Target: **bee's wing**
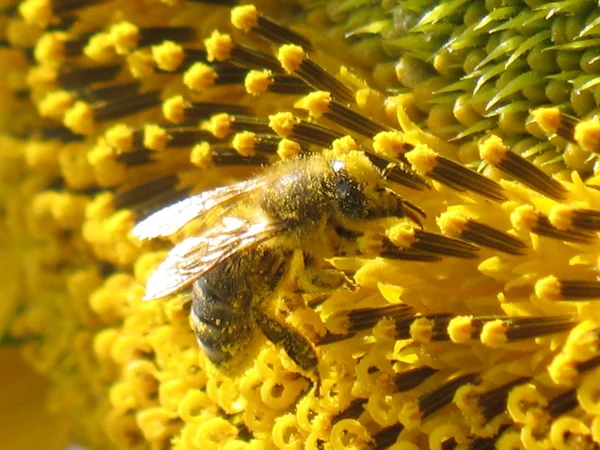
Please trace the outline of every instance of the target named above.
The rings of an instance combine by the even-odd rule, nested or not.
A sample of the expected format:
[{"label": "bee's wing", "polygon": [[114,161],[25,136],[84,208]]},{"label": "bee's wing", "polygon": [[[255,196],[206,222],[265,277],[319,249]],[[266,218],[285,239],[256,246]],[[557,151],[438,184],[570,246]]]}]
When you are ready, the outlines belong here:
[{"label": "bee's wing", "polygon": [[265,241],[273,237],[284,229],[283,223],[260,221],[251,221],[234,217],[223,217],[218,225],[205,230],[201,235],[187,238],[171,250],[166,258],[148,280],[144,300],[154,300],[174,293],[187,286],[236,253]]},{"label": "bee's wing", "polygon": [[264,184],[264,176],[230,185],[217,188],[186,198],[155,212],[135,225],[132,231],[133,235],[141,240],[146,240],[161,237],[167,237],[178,231],[188,223],[200,215],[218,206],[224,206],[238,199],[239,196],[247,194]]}]

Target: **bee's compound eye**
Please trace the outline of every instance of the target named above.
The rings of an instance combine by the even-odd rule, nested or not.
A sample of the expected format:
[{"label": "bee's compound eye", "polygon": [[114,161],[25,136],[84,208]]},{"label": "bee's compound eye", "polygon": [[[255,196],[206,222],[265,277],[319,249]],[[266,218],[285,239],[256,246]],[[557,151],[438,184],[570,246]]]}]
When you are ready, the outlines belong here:
[{"label": "bee's compound eye", "polygon": [[365,195],[362,191],[359,184],[349,177],[348,173],[344,170],[340,170],[337,174],[335,189],[335,195],[338,207],[341,213],[345,216],[359,218],[366,215],[365,206],[366,200]]}]

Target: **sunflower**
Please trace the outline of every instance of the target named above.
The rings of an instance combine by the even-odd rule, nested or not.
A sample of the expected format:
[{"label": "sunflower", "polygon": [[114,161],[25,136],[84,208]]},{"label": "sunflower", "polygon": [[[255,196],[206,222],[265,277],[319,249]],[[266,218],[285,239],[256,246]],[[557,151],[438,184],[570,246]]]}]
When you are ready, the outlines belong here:
[{"label": "sunflower", "polygon": [[[600,331],[597,233],[600,229],[600,183],[596,175],[599,138],[600,7],[590,0],[548,2],[535,0],[333,0],[262,1],[239,5],[237,1],[153,0],[2,0],[0,143],[1,264],[0,353],[5,380],[0,400],[10,448],[83,448],[278,449],[595,449],[600,447],[599,341]],[[215,368],[198,346],[189,322],[189,294],[184,291],[158,301],[142,301],[147,280],[174,244],[168,239],[141,242],[130,233],[137,222],[163,207],[203,191],[252,177],[264,165],[329,148],[364,152],[398,194],[425,215],[421,227],[407,220],[384,220],[371,230],[353,238],[355,254],[329,259],[328,264],[347,275],[351,285],[285,308],[294,289],[286,284],[275,293],[283,321],[313,342],[318,358],[318,382],[264,336],[245,369],[231,375]]]}]

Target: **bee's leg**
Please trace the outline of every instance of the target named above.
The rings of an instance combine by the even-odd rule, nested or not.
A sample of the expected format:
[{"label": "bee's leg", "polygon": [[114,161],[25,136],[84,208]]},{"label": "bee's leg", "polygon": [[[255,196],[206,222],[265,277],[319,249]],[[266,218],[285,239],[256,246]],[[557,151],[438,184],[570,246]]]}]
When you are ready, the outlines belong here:
[{"label": "bee's leg", "polygon": [[353,285],[353,281],[342,272],[333,267],[329,262],[322,260],[314,259],[309,255],[305,255],[304,262],[304,267],[302,271],[298,273],[297,280],[297,286],[300,292],[319,295],[326,293],[330,293],[342,287],[346,287],[352,289]]},{"label": "bee's leg", "polygon": [[312,344],[303,336],[298,332],[282,324],[276,320],[268,316],[256,307],[253,312],[257,324],[266,337],[272,342],[277,345],[281,345],[292,360],[305,371],[314,373],[318,360],[317,356]]}]

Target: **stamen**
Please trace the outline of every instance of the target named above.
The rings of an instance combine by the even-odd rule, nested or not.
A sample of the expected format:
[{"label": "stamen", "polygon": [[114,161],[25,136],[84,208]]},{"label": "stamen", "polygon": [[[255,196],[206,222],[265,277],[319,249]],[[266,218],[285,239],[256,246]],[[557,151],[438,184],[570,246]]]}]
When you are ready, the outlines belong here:
[{"label": "stamen", "polygon": [[59,140],[66,143],[73,142],[81,141],[85,138],[79,134],[73,133],[69,128],[62,126],[56,126],[58,127],[46,128],[46,127],[36,130],[36,134],[40,136],[34,136],[42,140]]},{"label": "stamen", "polygon": [[105,0],[52,0],[52,10],[53,14],[58,15],[62,15],[67,14],[86,7],[103,2]]},{"label": "stamen", "polygon": [[294,158],[295,157],[306,151],[306,149],[296,142],[288,139],[281,139],[278,145],[277,154],[282,160]]},{"label": "stamen", "polygon": [[[145,206],[161,198],[171,197],[177,192],[176,188],[179,183],[179,179],[176,175],[173,174],[155,179],[133,187],[126,187],[116,192],[115,197],[115,207],[119,209],[123,208],[132,209],[138,213],[141,209],[145,209]],[[180,190],[179,194],[183,193]]]},{"label": "stamen", "polygon": [[395,226],[387,230],[386,234],[392,243],[402,248],[408,248],[412,250],[417,250],[430,253],[441,256],[449,256],[461,258],[476,258],[479,247],[470,243],[456,239],[449,238],[441,235],[413,228],[408,224],[404,223]]},{"label": "stamen", "polygon": [[132,95],[126,97],[114,98],[107,102],[99,105],[93,105],[93,114],[95,120],[100,121],[113,120],[122,117],[147,109],[154,107],[159,106],[161,102],[160,97],[160,91],[152,91],[150,92]]},{"label": "stamen", "polygon": [[199,62],[194,64],[185,72],[183,80],[185,85],[192,90],[200,91],[205,90],[217,85],[237,85],[243,83],[248,73],[247,69],[233,66],[216,66],[212,67]]},{"label": "stamen", "polygon": [[527,246],[522,241],[515,237],[486,225],[451,211],[446,211],[435,220],[443,234],[449,237],[469,241],[481,246],[491,248],[506,253],[514,255],[522,255],[526,252]]},{"label": "stamen", "polygon": [[260,134],[271,134],[271,129],[267,121],[253,116],[232,115],[224,114],[218,114],[211,117],[209,121],[205,122],[201,125],[201,128],[210,132],[219,139],[224,139],[232,133],[244,131],[249,131]]},{"label": "stamen", "polygon": [[331,93],[336,98],[345,103],[353,103],[355,99],[352,91],[314,61],[308,57],[302,47],[297,45],[288,44],[280,47],[277,58],[287,73],[296,75],[318,90],[323,90]]},{"label": "stamen", "polygon": [[309,41],[303,36],[275,22],[261,13],[259,13],[254,5],[245,5],[236,7],[231,10],[231,23],[237,28],[247,33],[253,32],[267,40],[276,44],[296,44],[310,50],[312,47]]},{"label": "stamen", "polygon": [[577,323],[572,316],[551,316],[547,317],[520,317],[498,318],[494,321],[487,318],[474,318],[474,321],[479,320],[486,322],[483,326],[480,336],[480,339],[483,344],[490,347],[499,347],[508,342],[539,337],[551,334],[560,333],[572,329]]},{"label": "stamen", "polygon": [[383,124],[379,123],[333,99],[329,92],[317,91],[309,94],[294,104],[295,108],[306,110],[313,119],[317,119],[324,117],[356,133],[360,134],[369,138],[373,138],[378,133],[391,130],[391,128]]},{"label": "stamen", "polygon": [[583,150],[597,154],[600,153],[600,121],[596,118],[592,118],[592,119],[580,121],[575,127],[574,136],[574,140]]},{"label": "stamen", "polygon": [[427,176],[458,191],[463,192],[469,190],[477,193],[493,200],[502,201],[506,200],[502,187],[492,180],[453,161],[441,156],[424,144],[419,144],[405,155],[415,171],[421,175]]},{"label": "stamen", "polygon": [[363,149],[369,159],[382,173],[384,178],[392,182],[400,184],[409,188],[421,191],[430,187],[425,180],[413,171],[411,167],[403,161],[390,159],[373,152]]},{"label": "stamen", "polygon": [[57,75],[57,80],[65,89],[74,89],[84,86],[88,86],[93,83],[102,82],[113,80],[122,69],[122,65],[108,65],[84,68],[66,65],[61,67]]},{"label": "stamen", "polygon": [[269,116],[269,127],[281,137],[290,139],[296,141],[302,145],[314,145],[324,147],[330,147],[334,140],[341,138],[343,134],[315,124],[297,118],[287,111]]},{"label": "stamen", "polygon": [[160,91],[153,91],[145,93],[138,93],[124,97],[113,98],[108,101],[104,101],[93,104],[89,104],[79,101],[65,113],[63,123],[69,128],[76,133],[84,135],[88,135],[94,133],[95,129],[95,122],[99,122],[117,119],[132,114],[148,109],[159,106],[161,102],[160,97]]},{"label": "stamen", "polygon": [[375,442],[373,450],[382,450],[387,448],[393,445],[397,440],[404,427],[402,424],[399,423],[392,426],[383,429],[377,433],[373,434],[373,438]]},{"label": "stamen", "polygon": [[495,417],[505,411],[507,406],[508,394],[513,387],[526,383],[530,381],[532,377],[521,377],[498,387],[494,389],[481,394],[477,398],[477,403],[482,413],[485,423],[489,422]]},{"label": "stamen", "polygon": [[[590,359],[586,361],[578,363],[576,366],[577,371],[581,374],[591,370],[595,369],[600,366],[600,356],[596,356],[596,357]],[[595,331],[598,332],[598,330]]]},{"label": "stamen", "polygon": [[404,404],[399,415],[403,424],[410,429],[418,428],[423,420],[444,407],[451,403],[457,390],[464,385],[476,382],[479,378],[479,374],[475,373],[469,373],[455,378],[446,382],[439,387],[421,395],[417,400],[409,401]]},{"label": "stamen", "polygon": [[551,399],[548,405],[547,410],[551,417],[558,417],[578,407],[579,405],[577,398],[577,389],[573,389],[566,392],[558,396]]},{"label": "stamen", "polygon": [[78,98],[88,103],[91,103],[116,100],[123,97],[131,96],[132,93],[138,92],[141,83],[134,81],[133,82],[125,83],[94,89],[83,89],[76,91]]},{"label": "stamen", "polygon": [[343,312],[338,316],[337,314],[333,315],[339,320],[346,315],[348,322],[348,333],[354,333],[372,328],[381,320],[385,318],[393,319],[397,319],[411,314],[412,308],[406,305],[400,304],[398,305],[391,305],[378,308],[364,308],[352,310],[348,312]]},{"label": "stamen", "polygon": [[480,155],[483,160],[500,169],[532,189],[545,195],[557,200],[563,200],[567,195],[568,191],[557,181],[546,174],[540,169],[522,157],[510,151],[498,136],[492,135],[479,144]]},{"label": "stamen", "polygon": [[148,149],[140,149],[118,154],[116,157],[117,161],[124,164],[128,167],[134,167],[150,163],[155,160],[156,152]]},{"label": "stamen", "polygon": [[281,139],[277,136],[273,135],[258,135],[255,133],[245,131],[235,135],[233,138],[232,143],[233,148],[242,156],[251,156],[258,152],[262,153],[273,154],[277,152],[279,145]]},{"label": "stamen", "polygon": [[184,56],[183,61],[180,68],[184,70],[189,68],[193,64],[197,62],[206,62],[208,55],[206,49],[192,49],[186,48],[188,49],[184,49]]},{"label": "stamen", "polygon": [[551,136],[556,134],[571,142],[575,142],[574,137],[574,131],[579,119],[576,118],[563,113],[556,107],[541,107],[543,108],[538,108],[531,113],[533,119],[547,135]]},{"label": "stamen", "polygon": [[223,113],[228,114],[246,114],[250,111],[245,107],[238,104],[228,104],[208,102],[190,102],[185,100],[180,96],[176,96],[166,100],[163,104],[163,114],[166,119],[173,123],[192,122],[209,118],[209,117]]},{"label": "stamen", "polygon": [[241,45],[234,42],[228,34],[223,34],[215,30],[210,37],[204,41],[207,52],[207,58],[209,62],[216,61],[224,62],[228,61],[241,66],[254,69],[267,69],[276,72],[281,72],[281,67],[275,58],[265,53]]},{"label": "stamen", "polygon": [[385,238],[382,243],[382,248],[379,254],[382,258],[410,261],[437,262],[443,259],[439,256],[421,251],[408,248],[400,248]]},{"label": "stamen", "polygon": [[562,112],[555,106],[550,108],[539,108],[533,111],[532,115],[535,121],[539,124],[543,131],[550,135],[557,134],[568,141],[578,145],[587,152],[596,153],[600,153],[600,122],[595,118],[583,120],[568,115]]},{"label": "stamen", "polygon": [[535,287],[536,295],[540,298],[552,301],[569,301],[596,300],[600,299],[600,281],[570,280],[560,280],[553,276],[549,276],[537,281]]},{"label": "stamen", "polygon": [[424,366],[402,372],[396,375],[394,382],[398,392],[406,392],[418,386],[439,371],[428,366]]},{"label": "stamen", "polygon": [[445,341],[450,339],[447,330],[449,321],[455,316],[449,314],[443,313],[441,314],[436,314],[421,316],[414,314],[396,318],[395,331],[396,329],[396,339],[399,340],[411,338],[418,343],[428,343],[432,341]]},{"label": "stamen", "polygon": [[513,227],[518,231],[529,231],[544,236],[564,241],[584,244],[588,244],[596,236],[589,234],[573,230],[561,230],[551,225],[550,222],[546,216],[538,212],[530,205],[521,205],[512,212],[510,217]]},{"label": "stamen", "polygon": [[568,230],[574,227],[586,231],[600,231],[600,211],[591,209],[580,209],[565,205],[555,205],[551,210],[548,217],[551,224],[557,228],[563,230]]},{"label": "stamen", "polygon": [[269,159],[263,155],[242,156],[233,148],[217,148],[211,147],[212,155],[212,163],[218,166],[263,166],[269,164]]},{"label": "stamen", "polygon": [[247,92],[254,96],[258,96],[268,91],[275,93],[297,95],[302,95],[309,92],[313,89],[298,77],[279,74],[274,74],[267,69],[262,71],[250,71],[246,77],[244,83]]},{"label": "stamen", "polygon": [[83,49],[87,44],[91,36],[92,36],[96,33],[86,33],[63,41],[64,51],[64,57],[74,57],[82,54]]},{"label": "stamen", "polygon": [[503,433],[510,428],[510,425],[502,425],[496,435],[492,437],[486,438],[479,437],[474,439],[471,443],[469,447],[470,450],[495,450],[497,447],[497,442]]},{"label": "stamen", "polygon": [[123,21],[112,26],[109,32],[118,55],[126,55],[136,49],[162,43],[164,41],[173,41],[179,43],[192,41],[197,39],[197,34],[195,29],[191,27],[150,27],[140,28],[129,22]]},{"label": "stamen", "polygon": [[332,418],[331,423],[333,425],[342,420],[347,419],[357,419],[364,411],[364,406],[368,400],[359,398],[352,401],[350,405],[343,411]]}]

